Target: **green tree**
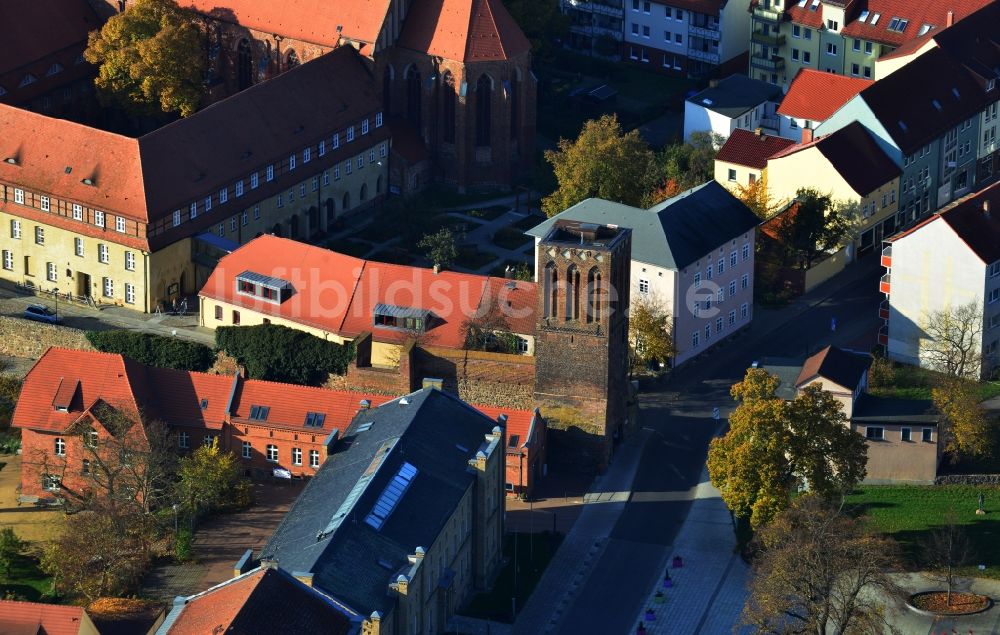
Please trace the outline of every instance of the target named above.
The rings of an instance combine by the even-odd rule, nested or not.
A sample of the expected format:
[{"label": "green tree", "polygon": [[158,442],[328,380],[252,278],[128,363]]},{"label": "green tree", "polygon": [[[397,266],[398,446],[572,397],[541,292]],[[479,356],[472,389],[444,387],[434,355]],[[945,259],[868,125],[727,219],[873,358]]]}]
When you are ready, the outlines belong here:
[{"label": "green tree", "polygon": [[926,338],[921,339],[920,358],[933,369],[950,376],[972,379],[978,379],[982,372],[982,347],[983,313],[981,306],[976,300],[965,304],[927,313],[923,317],[922,327]]},{"label": "green tree", "polygon": [[932,388],[932,399],[936,408],[945,420],[945,449],[959,455],[978,458],[987,456],[993,445],[992,431],[986,414],[980,404],[978,387],[975,382],[957,377],[948,377]]},{"label": "green tree", "polygon": [[177,112],[186,117],[196,112],[201,97],[205,65],[203,35],[192,12],[182,9],[172,0],[133,0],[125,11],[109,19],[100,30],[91,32],[84,56],[88,61],[100,67],[95,83],[103,102],[117,105],[137,115],[148,115],[157,112]]},{"label": "green tree", "polygon": [[240,489],[245,487],[241,473],[241,468],[234,454],[219,449],[217,438],[209,445],[200,446],[188,456],[181,458],[177,474],[177,496],[196,516],[199,510],[208,510],[216,507],[224,501],[239,498]]},{"label": "green tree", "polygon": [[688,142],[666,146],[656,159],[659,182],[674,181],[681,192],[714,179],[714,159],[725,140],[719,134],[699,131],[693,133]]},{"label": "green tree", "polygon": [[532,44],[533,53],[536,57],[548,58],[553,55],[556,42],[563,39],[567,35],[570,22],[569,17],[560,11],[558,0],[504,0],[505,6]]},{"label": "green tree", "polygon": [[4,576],[8,576],[16,559],[18,558],[25,547],[25,543],[18,538],[13,528],[9,527],[0,528],[0,571]]},{"label": "green tree", "polygon": [[418,242],[417,246],[423,250],[427,258],[435,265],[442,268],[450,267],[454,262],[458,255],[454,235],[449,228],[443,228],[432,234],[427,234]]},{"label": "green tree", "polygon": [[249,378],[289,383],[318,386],[323,384],[330,374],[343,375],[355,352],[353,345],[342,345],[322,339],[302,331],[279,325],[263,324],[264,325],[220,327],[216,329],[216,346],[243,366]]},{"label": "green tree", "polygon": [[107,331],[86,331],[86,338],[98,351],[120,354],[147,365],[166,368],[204,372],[211,368],[215,361],[215,353],[211,348],[200,343],[136,331],[124,330],[111,330]]},{"label": "green tree", "polygon": [[822,254],[841,246],[845,238],[850,232],[850,220],[834,207],[831,197],[820,193],[812,189],[802,189],[797,192],[795,207],[782,215],[777,227],[778,242],[783,250],[785,264],[791,265],[797,262],[807,268],[811,267],[814,260]]},{"label": "green tree", "polygon": [[558,184],[558,189],[542,200],[542,209],[550,217],[588,198],[597,197],[637,207],[653,186],[656,178],[653,154],[636,129],[624,134],[615,115],[604,115],[600,119],[587,121],[576,141],[560,139],[557,150],[546,150],[545,159],[552,165]]},{"label": "green tree", "polygon": [[676,354],[672,329],[672,320],[670,314],[655,298],[640,296],[632,301],[629,324],[632,364],[633,368],[645,366],[652,362],[666,362]]},{"label": "green tree", "polygon": [[841,404],[818,386],[807,386],[793,401],[787,402],[774,395],[780,381],[762,369],[749,369],[744,380],[733,386],[731,393],[740,403],[729,417],[730,428],[725,436],[711,440],[708,465],[711,482],[720,490],[723,499],[737,517],[748,520],[754,529],[766,525],[778,512],[787,508],[793,488],[806,488],[828,499],[841,495],[862,480],[866,474],[867,450],[864,440],[847,426]]},{"label": "green tree", "polygon": [[767,183],[767,174],[765,170],[760,178],[745,185],[737,184],[734,194],[741,201],[762,220],[766,220],[778,213],[780,207],[771,195]]},{"label": "green tree", "polygon": [[759,554],[755,562],[749,597],[743,611],[743,621],[762,634],[785,635],[790,633],[820,635],[898,632],[893,626],[890,610],[902,594],[888,573],[899,566],[898,548],[896,544],[867,530],[862,522],[845,515],[818,496],[808,495],[797,498],[791,507],[777,516],[772,523],[758,532],[755,543]]}]

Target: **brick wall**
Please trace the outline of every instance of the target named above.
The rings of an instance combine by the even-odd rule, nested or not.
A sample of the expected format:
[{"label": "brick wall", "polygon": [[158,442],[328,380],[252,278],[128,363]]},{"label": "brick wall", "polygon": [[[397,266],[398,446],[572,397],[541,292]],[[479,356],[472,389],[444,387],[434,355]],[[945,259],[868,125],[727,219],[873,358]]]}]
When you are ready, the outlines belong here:
[{"label": "brick wall", "polygon": [[535,358],[531,356],[449,349],[424,346],[419,348],[415,357],[415,388],[419,388],[424,378],[435,378],[443,380],[443,388],[470,403],[529,410],[534,407],[533,390],[535,378]]},{"label": "brick wall", "polygon": [[0,315],[0,355],[33,359],[37,359],[51,346],[82,350],[95,350],[87,340],[83,331],[74,328],[53,325]]}]

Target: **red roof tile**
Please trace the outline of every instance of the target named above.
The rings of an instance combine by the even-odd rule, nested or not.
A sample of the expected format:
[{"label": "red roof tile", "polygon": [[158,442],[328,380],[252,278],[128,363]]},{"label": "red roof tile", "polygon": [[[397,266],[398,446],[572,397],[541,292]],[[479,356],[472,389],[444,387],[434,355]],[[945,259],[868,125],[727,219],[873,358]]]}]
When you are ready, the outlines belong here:
[{"label": "red roof tile", "polygon": [[[77,44],[81,51],[87,40],[88,32],[100,27],[100,20],[86,0],[4,0],[0,5],[0,24],[8,25],[0,42],[0,75],[22,67]],[[4,86],[9,91],[17,86]]]},{"label": "red roof tile", "polygon": [[83,608],[75,606],[68,606],[5,600],[0,600],[0,633],[7,635],[76,635],[81,632],[81,628],[90,621]]},{"label": "red roof tile", "polygon": [[399,46],[456,61],[493,61],[506,60],[530,50],[530,43],[500,0],[424,0],[412,4],[398,42]]},{"label": "red roof tile", "polygon": [[[367,261],[288,239],[264,234],[221,259],[199,295],[351,338],[370,331],[377,341],[402,342],[410,335],[406,331],[374,327],[373,318],[376,303],[431,311],[435,317],[423,340],[428,344],[459,349],[463,344],[462,323],[478,313],[484,302],[511,302],[507,316],[515,333],[530,334],[534,333],[535,289],[533,282],[517,282],[509,289],[508,281],[484,276],[445,271],[435,274],[431,269]],[[238,294],[235,280],[244,270],[289,281],[294,289],[291,298],[279,304]]]},{"label": "red roof tile", "polygon": [[848,101],[873,82],[872,81],[803,68],[797,74],[791,83],[785,96],[777,110],[778,114],[815,121],[824,121]]},{"label": "red roof tile", "polygon": [[[233,421],[254,425],[262,423],[250,420],[250,408],[256,405],[267,406],[269,410],[266,422],[269,426],[277,426],[319,432],[326,435],[336,428],[343,432],[360,409],[362,400],[368,400],[371,407],[376,407],[394,398],[390,396],[358,392],[329,390],[257,380],[246,380],[241,382],[240,387],[235,396],[231,412]],[[326,415],[322,429],[306,428],[305,423],[307,413],[320,413]]]},{"label": "red roof tile", "polygon": [[322,0],[283,0],[277,3],[270,0],[180,0],[180,5],[223,21],[237,24],[253,29],[316,44],[333,47],[337,46],[339,41],[338,27],[342,27],[342,33],[345,38],[366,42],[375,42],[386,19],[390,4],[389,0],[340,0],[333,2]]},{"label": "red roof tile", "polygon": [[[522,448],[529,440],[529,434],[537,432],[531,429],[537,411],[527,410],[520,410],[496,407],[492,406],[474,405],[475,408],[487,416],[495,420],[502,415],[507,415],[506,430],[508,449]],[[517,437],[515,448],[510,448],[511,438]]]},{"label": "red roof tile", "polygon": [[766,167],[767,160],[773,155],[793,145],[795,141],[779,137],[762,134],[758,135],[753,132],[737,128],[728,138],[716,156],[716,160],[759,169]]}]

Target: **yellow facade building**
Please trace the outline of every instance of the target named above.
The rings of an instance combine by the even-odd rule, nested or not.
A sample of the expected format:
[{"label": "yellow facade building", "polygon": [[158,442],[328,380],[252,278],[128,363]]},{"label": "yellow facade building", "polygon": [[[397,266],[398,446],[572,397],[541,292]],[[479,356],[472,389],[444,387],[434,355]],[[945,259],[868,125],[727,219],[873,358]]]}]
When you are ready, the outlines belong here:
[{"label": "yellow facade building", "polygon": [[343,216],[370,208],[386,195],[391,140],[371,73],[352,47],[344,47],[136,139],[0,104],[0,278],[42,291],[53,291],[148,312],[198,291],[221,256],[264,232],[306,239],[325,232]]}]

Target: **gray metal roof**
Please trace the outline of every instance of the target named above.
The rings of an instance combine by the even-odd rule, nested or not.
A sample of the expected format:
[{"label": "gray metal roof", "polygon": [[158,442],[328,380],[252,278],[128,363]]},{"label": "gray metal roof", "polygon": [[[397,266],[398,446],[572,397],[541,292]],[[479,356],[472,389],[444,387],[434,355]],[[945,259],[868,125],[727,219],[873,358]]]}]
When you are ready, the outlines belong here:
[{"label": "gray metal roof", "polygon": [[795,358],[764,358],[757,366],[778,377],[780,383],[775,392],[776,396],[787,401],[795,400],[797,393],[796,382],[803,365],[803,360]]},{"label": "gray metal roof", "polygon": [[424,309],[405,307],[378,303],[374,309],[374,314],[398,318],[419,318],[426,319],[431,316],[431,311]]},{"label": "gray metal roof", "polygon": [[729,77],[719,81],[717,86],[708,88],[687,99],[687,101],[731,118],[736,118],[753,108],[767,101],[780,102],[782,98],[783,93],[780,87],[770,83],[750,78],[744,75],[734,74]]},{"label": "gray metal roof", "polygon": [[[407,558],[419,546],[429,549],[476,477],[467,465],[497,423],[452,395],[429,388],[359,413],[320,470],[316,473],[260,553],[260,557],[275,560],[284,570],[314,573],[313,585],[366,616],[376,610],[386,612],[392,605],[387,586],[408,565]],[[416,471],[378,529],[365,521],[406,463]]]},{"label": "gray metal roof", "polygon": [[557,220],[561,219],[601,224],[611,224],[632,229],[632,259],[652,265],[674,270],[680,270],[697,261],[711,251],[754,228],[760,223],[758,217],[721,185],[714,181],[709,181],[646,210],[596,198],[586,199],[527,231],[528,235],[543,239]]},{"label": "gray metal roof", "polygon": [[238,275],[236,279],[247,281],[267,287],[281,290],[282,289],[291,288],[291,282],[278,278],[257,273],[250,270],[246,270]]}]

